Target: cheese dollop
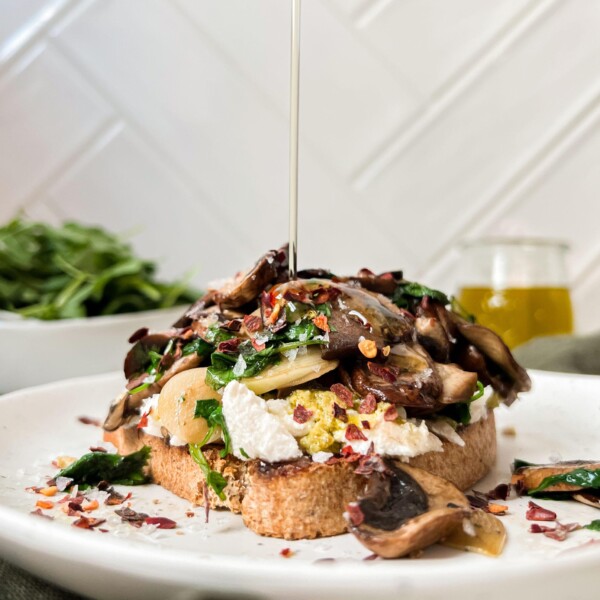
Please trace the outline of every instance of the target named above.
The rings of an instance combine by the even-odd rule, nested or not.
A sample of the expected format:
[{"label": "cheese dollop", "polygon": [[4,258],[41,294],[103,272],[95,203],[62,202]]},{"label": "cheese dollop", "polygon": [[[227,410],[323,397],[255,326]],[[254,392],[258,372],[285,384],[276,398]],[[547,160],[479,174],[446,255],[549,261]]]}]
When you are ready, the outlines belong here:
[{"label": "cheese dollop", "polygon": [[234,380],[225,387],[222,399],[222,408],[231,440],[233,454],[240,459],[256,458],[269,462],[276,462],[292,460],[301,458],[302,452],[295,438],[288,430],[285,424],[277,415],[270,412],[266,401],[258,396],[242,383]]}]

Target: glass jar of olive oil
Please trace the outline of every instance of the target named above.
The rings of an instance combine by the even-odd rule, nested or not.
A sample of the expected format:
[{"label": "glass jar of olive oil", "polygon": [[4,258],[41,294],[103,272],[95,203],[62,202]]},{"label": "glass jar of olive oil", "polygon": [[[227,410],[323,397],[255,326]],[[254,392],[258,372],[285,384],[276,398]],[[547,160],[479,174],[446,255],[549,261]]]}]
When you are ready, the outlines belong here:
[{"label": "glass jar of olive oil", "polygon": [[458,299],[466,311],[474,315],[477,321],[497,332],[511,349],[535,337],[559,334],[573,333],[573,316],[565,262],[568,246],[561,242],[539,239],[505,238],[466,241],[462,246],[462,257],[460,265]]}]

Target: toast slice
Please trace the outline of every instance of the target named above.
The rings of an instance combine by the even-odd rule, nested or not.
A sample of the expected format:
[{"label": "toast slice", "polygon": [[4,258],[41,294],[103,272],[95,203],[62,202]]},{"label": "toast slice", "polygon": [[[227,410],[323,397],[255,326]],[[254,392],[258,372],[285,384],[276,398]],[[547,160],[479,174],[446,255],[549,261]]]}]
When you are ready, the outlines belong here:
[{"label": "toast slice", "polygon": [[[196,505],[203,506],[208,499],[210,508],[225,509],[241,514],[246,526],[257,534],[291,540],[317,538],[345,533],[347,529],[343,514],[348,503],[356,500],[366,482],[365,476],[355,473],[356,464],[342,459],[328,463],[314,463],[309,458],[287,463],[269,464],[256,460],[242,461],[232,456],[220,458],[218,446],[207,446],[203,451],[212,469],[222,474],[227,480],[225,500],[221,500],[205,484],[203,473],[189,454],[187,447],[170,446],[161,438],[151,436],[135,429],[121,427],[115,431],[105,433],[105,440],[113,443],[121,454],[128,454],[148,444],[152,450],[150,468],[154,482]],[[458,432],[466,445],[461,446],[448,441],[443,441],[443,452],[432,452],[410,459],[407,463],[443,477],[463,490],[471,487],[489,471],[496,459],[496,434],[493,412],[489,411],[487,418],[462,428]]]}]

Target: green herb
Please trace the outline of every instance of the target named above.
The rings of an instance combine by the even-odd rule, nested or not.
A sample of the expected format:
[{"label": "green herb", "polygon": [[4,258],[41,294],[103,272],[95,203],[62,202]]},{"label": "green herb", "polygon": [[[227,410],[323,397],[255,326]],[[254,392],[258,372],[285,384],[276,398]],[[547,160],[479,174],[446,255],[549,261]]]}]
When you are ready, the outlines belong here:
[{"label": "green herb", "polygon": [[565,473],[553,475],[544,478],[538,487],[528,491],[529,496],[543,491],[549,487],[562,483],[580,487],[586,489],[600,489],[600,469],[589,469],[579,468],[572,471]]},{"label": "green herb", "polygon": [[330,303],[328,302],[327,302],[317,305],[316,306],[316,310],[320,313],[324,314],[325,316],[330,317],[332,313],[332,308]]},{"label": "green herb", "polygon": [[185,356],[190,355],[194,353],[201,357],[206,357],[210,355],[214,350],[214,346],[205,341],[201,338],[197,338],[185,345],[182,349],[182,354]]},{"label": "green herb", "polygon": [[250,457],[244,449],[245,448],[240,447],[239,450],[240,453],[244,458],[249,459],[250,459]]},{"label": "green herb", "polygon": [[485,392],[483,384],[481,381],[477,380],[477,390],[472,396],[468,402],[472,402],[479,399],[483,396]]},{"label": "green herb", "polygon": [[597,519],[584,526],[584,528],[594,531],[596,531],[600,532],[600,519]]},{"label": "green herb", "polygon": [[236,337],[233,333],[227,330],[222,328],[218,325],[213,325],[206,330],[205,336],[205,340],[211,344],[217,344],[221,342]]},{"label": "green herb", "polygon": [[124,313],[163,308],[193,301],[199,295],[181,282],[166,284],[155,280],[156,265],[152,262],[136,258],[129,244],[99,227],[89,227],[74,223],[67,223],[58,227],[16,219],[0,228],[0,309],[18,313],[22,316],[48,320]]},{"label": "green herb", "polygon": [[200,444],[189,444],[189,450],[190,454],[203,471],[207,483],[215,492],[221,500],[226,499],[223,491],[228,481],[219,473],[212,470],[202,451],[203,446],[207,443],[213,435],[217,427],[221,428],[222,433],[225,446],[220,452],[222,459],[230,453],[231,445],[231,440],[222,411],[222,405],[218,400],[214,399],[196,400],[194,418],[205,418],[209,428],[204,438]]},{"label": "green herb", "polygon": [[224,490],[227,484],[227,481],[224,476],[217,472],[212,470],[202,451],[202,445],[196,444],[189,444],[189,452],[194,460],[200,467],[205,477],[207,485],[212,488],[217,495],[221,500],[225,500]]},{"label": "green herb", "polygon": [[202,418],[206,419],[209,429],[204,439],[200,445],[201,447],[208,442],[217,427],[221,428],[223,438],[225,445],[220,454],[223,458],[230,453],[231,440],[222,411],[222,404],[217,400],[211,398],[206,400],[197,400],[195,407],[194,418]]},{"label": "green herb", "polygon": [[415,282],[408,282],[410,283],[399,284],[395,291],[392,299],[395,304],[401,308],[408,308],[414,303],[415,299],[420,299],[427,296],[445,305],[449,303],[449,299],[447,295],[440,291],[436,290]]},{"label": "green herb", "polygon": [[238,360],[238,355],[232,355],[223,353],[215,352],[211,355],[211,366],[207,369],[206,383],[215,390],[217,390],[223,387],[233,380],[255,376],[262,371],[268,366],[276,363],[279,359],[279,355],[274,346],[268,347],[261,351],[255,351],[249,341],[244,341],[239,348],[240,352],[245,362],[245,366],[242,372],[238,374],[234,374],[234,368]]},{"label": "green herb", "polygon": [[145,446],[137,452],[124,456],[118,454],[99,452],[87,453],[66,468],[57,473],[56,477],[66,477],[72,479],[74,484],[83,485],[95,485],[102,481],[106,481],[110,483],[125,485],[138,485],[147,483],[148,478],[144,473],[144,468],[147,464],[151,450],[149,446]]}]

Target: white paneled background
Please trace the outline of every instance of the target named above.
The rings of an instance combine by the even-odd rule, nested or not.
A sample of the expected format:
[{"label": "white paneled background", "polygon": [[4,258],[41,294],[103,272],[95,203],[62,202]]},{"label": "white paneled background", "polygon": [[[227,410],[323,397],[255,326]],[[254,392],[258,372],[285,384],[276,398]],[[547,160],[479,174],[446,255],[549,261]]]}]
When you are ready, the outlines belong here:
[{"label": "white paneled background", "polygon": [[[569,264],[580,332],[600,328],[600,163],[600,0],[303,0],[302,33],[300,231],[300,266],[325,266],[346,273],[367,265],[374,269],[404,268],[406,275],[452,291],[456,277],[457,241],[493,233],[565,238],[572,246]],[[119,232],[136,231],[134,243],[143,255],[161,260],[163,275],[173,277],[195,268],[198,283],[231,274],[254,260],[264,250],[284,242],[287,234],[289,4],[288,0],[0,0],[0,219],[4,221],[21,210],[33,218],[56,222],[68,218],[101,224]]]}]

